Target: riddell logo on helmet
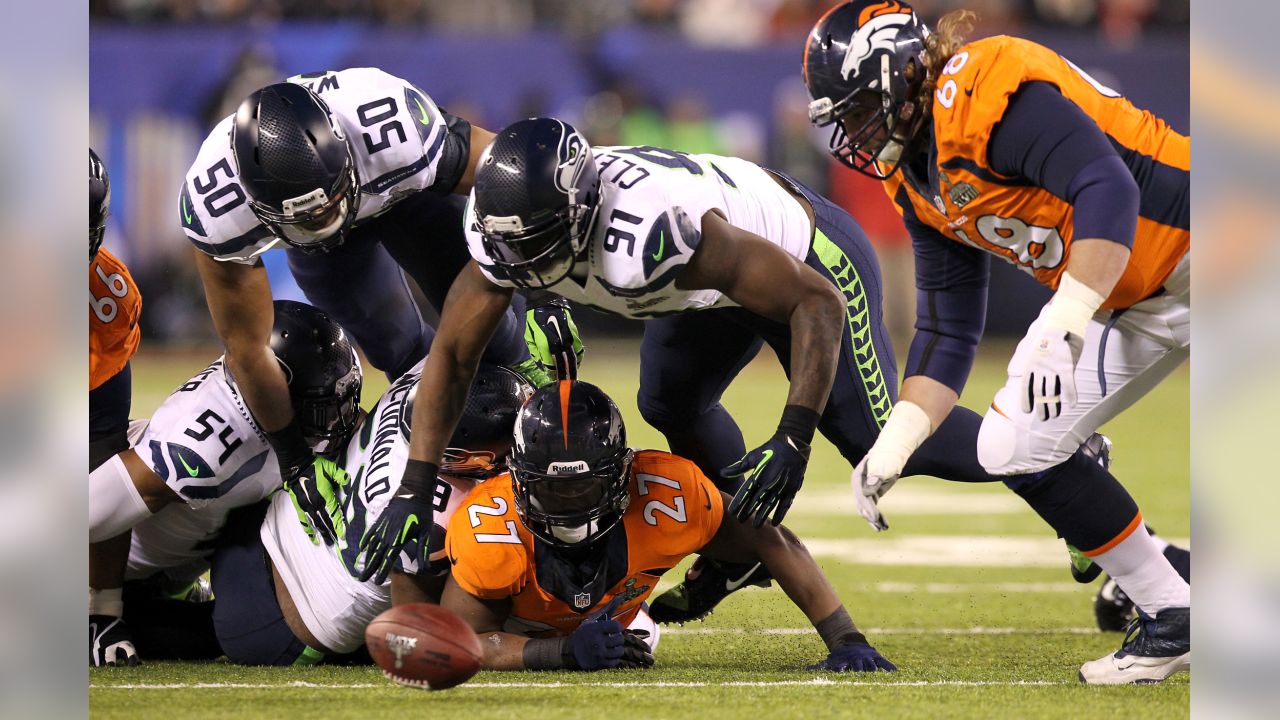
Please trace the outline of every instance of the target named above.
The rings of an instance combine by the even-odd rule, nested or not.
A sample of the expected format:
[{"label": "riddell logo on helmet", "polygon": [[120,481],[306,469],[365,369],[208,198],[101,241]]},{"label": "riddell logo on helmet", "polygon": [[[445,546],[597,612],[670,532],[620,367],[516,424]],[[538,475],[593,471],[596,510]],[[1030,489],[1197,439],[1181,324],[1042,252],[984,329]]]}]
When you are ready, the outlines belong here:
[{"label": "riddell logo on helmet", "polygon": [[547,470],[547,474],[552,475],[568,475],[586,473],[589,469],[588,464],[584,461],[575,461],[573,462],[554,462],[550,464]]},{"label": "riddell logo on helmet", "polygon": [[864,61],[868,59],[877,51],[895,51],[895,43],[901,27],[910,23],[912,16],[909,8],[904,7],[897,3],[884,3],[864,10],[860,17],[859,24],[850,39],[848,50],[841,68],[841,76],[847,80],[857,77]]}]

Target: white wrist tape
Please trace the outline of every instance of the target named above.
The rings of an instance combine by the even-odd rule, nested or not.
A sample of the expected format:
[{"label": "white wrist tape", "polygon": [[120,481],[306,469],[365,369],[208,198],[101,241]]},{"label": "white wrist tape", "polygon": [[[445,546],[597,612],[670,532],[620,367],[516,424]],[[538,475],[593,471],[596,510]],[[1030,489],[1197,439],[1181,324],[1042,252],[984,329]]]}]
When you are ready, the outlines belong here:
[{"label": "white wrist tape", "polygon": [[116,455],[91,472],[89,479],[90,543],[94,543],[110,539],[123,533],[151,514],[128,472],[120,456]]},{"label": "white wrist tape", "polygon": [[1059,285],[1044,314],[1044,328],[1049,329],[1061,329],[1083,338],[1086,334],[1088,323],[1104,301],[1104,297],[1088,286],[1072,277],[1068,272],[1064,272],[1060,279]]},{"label": "white wrist tape", "polygon": [[901,474],[906,463],[917,448],[930,436],[932,429],[929,417],[921,407],[910,401],[903,400],[898,402],[894,407],[880,434],[868,455],[868,472],[878,477],[895,477]]},{"label": "white wrist tape", "polygon": [[115,617],[122,617],[123,611],[122,588],[97,589],[89,588],[89,615],[105,615]]}]

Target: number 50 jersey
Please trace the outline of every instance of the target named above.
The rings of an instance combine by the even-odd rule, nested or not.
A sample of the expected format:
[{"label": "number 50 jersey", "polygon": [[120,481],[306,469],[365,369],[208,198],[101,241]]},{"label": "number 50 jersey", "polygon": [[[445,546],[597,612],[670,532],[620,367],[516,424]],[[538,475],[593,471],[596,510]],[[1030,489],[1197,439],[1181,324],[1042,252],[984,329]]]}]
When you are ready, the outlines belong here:
[{"label": "number 50 jersey", "polygon": [[[706,154],[693,155],[649,146],[627,147],[601,147],[592,148],[601,181],[601,197],[588,244],[588,276],[585,286],[568,277],[547,289],[563,297],[626,317],[645,318],[713,307],[736,305],[716,290],[681,290],[674,282],[700,244],[702,217],[711,210],[719,210],[732,225],[757,234],[803,262],[809,250],[813,231],[803,206],[764,169],[743,159]],[[474,211],[474,191],[466,211],[468,249],[487,277],[497,285],[512,286],[493,265],[484,248]]]},{"label": "number 50 jersey", "polygon": [[[451,193],[466,167],[467,157],[459,157],[462,144],[446,142],[451,132],[469,134],[469,125],[440,111],[428,95],[406,81],[375,68],[356,68],[290,77],[287,81],[303,85],[315,92],[330,107],[353,152],[361,196],[356,223],[382,213],[409,194],[428,189]],[[219,122],[204,142],[186,175],[179,199],[180,222],[189,240],[200,250],[218,259],[248,263],[278,241],[250,210],[239,180],[231,144],[234,114]]]}]

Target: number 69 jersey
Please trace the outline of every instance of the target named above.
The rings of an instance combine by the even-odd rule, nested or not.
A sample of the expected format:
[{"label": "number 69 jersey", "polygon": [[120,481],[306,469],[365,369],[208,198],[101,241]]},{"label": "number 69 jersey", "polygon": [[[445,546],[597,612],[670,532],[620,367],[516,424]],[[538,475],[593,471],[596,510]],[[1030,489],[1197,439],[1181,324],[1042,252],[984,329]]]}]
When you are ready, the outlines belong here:
[{"label": "number 69 jersey", "polygon": [[516,511],[511,478],[504,474],[480,484],[465,497],[450,521],[446,539],[453,580],[473,597],[489,600],[512,599],[511,612],[504,631],[535,637],[571,634],[587,615],[621,595],[621,601],[613,616],[627,627],[665,572],[709,543],[718,530],[724,513],[720,491],[688,460],[660,451],[637,451],[631,469],[630,502],[621,522],[599,542],[605,544],[603,566],[589,585],[577,585],[566,561],[559,560],[550,547],[535,538],[523,525]]},{"label": "number 69 jersey", "polygon": [[[361,194],[356,223],[382,213],[407,195],[430,188],[450,193],[465,169],[466,157],[457,158],[459,145],[446,143],[453,123],[458,123],[453,132],[469,132],[469,126],[440,111],[428,95],[410,83],[376,68],[356,68],[288,78],[288,82],[304,85],[319,95],[331,109],[352,150]],[[278,241],[259,221],[247,204],[245,192],[240,184],[231,144],[234,115],[221,120],[206,139],[185,178],[179,198],[180,222],[189,240],[200,250],[218,259],[248,263]]]},{"label": "number 69 jersey", "polygon": [[[588,244],[588,276],[585,286],[568,277],[547,289],[563,297],[627,317],[642,318],[735,304],[716,290],[678,290],[674,281],[699,247],[702,217],[708,211],[719,210],[732,225],[753,232],[803,261],[810,249],[812,230],[804,207],[763,168],[742,159],[705,154],[694,155],[649,146],[629,147],[599,147],[592,148],[601,181],[601,197]],[[474,212],[474,191],[464,216],[468,219],[467,240],[470,252],[486,276],[498,286],[512,286],[493,265],[484,248]]]},{"label": "number 69 jersey", "polygon": [[[291,500],[284,492],[274,496],[259,534],[307,628],[326,648],[339,653],[352,652],[364,643],[364,630],[376,616],[391,606],[390,583],[359,582],[359,544],[365,532],[377,519],[398,488],[408,458],[410,416],[424,360],[390,386],[349,441],[341,459],[351,482],[339,493],[347,530],[337,546],[312,543],[300,524]],[[448,566],[444,551],[444,525],[475,481],[442,477],[436,481],[434,514],[436,525],[431,532],[431,568],[419,568],[409,559],[417,552],[412,543],[402,550],[393,567],[409,574],[444,572]]]}]

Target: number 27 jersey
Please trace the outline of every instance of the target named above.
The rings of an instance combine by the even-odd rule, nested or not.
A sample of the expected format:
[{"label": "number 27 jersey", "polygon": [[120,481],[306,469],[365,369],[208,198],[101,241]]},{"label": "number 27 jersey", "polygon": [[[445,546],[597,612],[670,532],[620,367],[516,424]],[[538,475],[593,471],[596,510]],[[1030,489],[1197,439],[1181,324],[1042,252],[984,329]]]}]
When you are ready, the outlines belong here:
[{"label": "number 27 jersey", "polygon": [[[311,89],[327,104],[353,151],[361,196],[356,223],[384,212],[407,195],[435,186],[449,130],[444,115],[424,92],[406,81],[375,68],[356,68],[288,78]],[[217,259],[249,263],[278,241],[249,208],[238,176],[231,143],[234,114],[219,122],[204,142],[185,178],[179,198],[180,223],[193,246]]]}]

